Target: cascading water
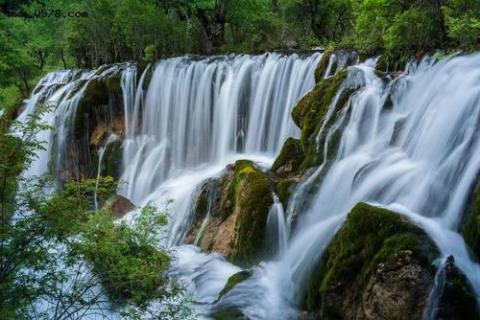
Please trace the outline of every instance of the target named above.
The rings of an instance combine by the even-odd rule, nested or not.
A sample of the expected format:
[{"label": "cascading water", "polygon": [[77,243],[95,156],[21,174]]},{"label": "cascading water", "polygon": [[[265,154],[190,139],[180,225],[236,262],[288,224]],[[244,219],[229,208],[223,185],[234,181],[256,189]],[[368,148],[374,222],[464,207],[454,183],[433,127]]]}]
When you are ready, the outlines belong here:
[{"label": "cascading water", "polygon": [[[254,277],[231,291],[231,297],[226,296],[221,304],[228,305],[247,293],[256,297],[240,304],[243,311],[254,318],[274,319],[289,312],[283,307],[294,303],[296,294],[301,290],[298,286],[309,272],[352,207],[361,200],[388,207],[407,216],[425,230],[439,246],[443,256],[453,255],[459,267],[466,273],[478,295],[480,291],[480,268],[469,256],[462,238],[455,231],[462,217],[462,212],[480,166],[480,141],[477,128],[480,110],[480,56],[474,56],[451,58],[438,62],[426,59],[418,66],[412,65],[405,75],[387,84],[377,77],[368,63],[350,68],[349,76],[344,84],[359,89],[352,95],[343,112],[331,130],[340,127],[339,121],[345,123],[338,151],[331,166],[327,168],[315,197],[311,201],[308,211],[303,213],[284,254],[279,262],[262,268],[257,273],[262,278],[269,278],[271,282],[258,293],[258,278]],[[389,95],[393,101],[391,106],[385,103]],[[271,310],[280,310],[272,316]],[[312,177],[319,177],[318,173],[313,173]],[[272,285],[276,279],[281,282]],[[321,165],[317,170],[326,169]]]},{"label": "cascading water", "polygon": [[45,150],[38,150],[35,158],[28,170],[24,175],[33,176],[39,176],[48,172],[50,166],[58,172],[65,164],[66,153],[65,149],[71,133],[76,114],[78,104],[83,97],[86,88],[89,82],[109,76],[122,71],[125,65],[114,65],[107,68],[89,71],[79,70],[63,70],[51,73],[44,77],[34,89],[32,95],[27,101],[22,112],[16,120],[24,123],[28,121],[30,115],[39,110],[39,106],[45,105],[46,109],[42,111],[39,123],[46,125],[50,128],[41,131],[37,133],[36,140],[44,144]]},{"label": "cascading water", "polygon": [[[194,246],[182,245],[198,186],[207,179],[219,176],[227,164],[241,158],[249,158],[268,166],[287,137],[300,134],[290,119],[290,112],[297,101],[314,86],[313,72],[321,54],[307,56],[267,54],[260,56],[227,56],[198,59],[178,58],[164,60],[144,71],[137,84],[137,71],[132,66],[123,70],[121,85],[123,93],[125,125],[122,184],[119,192],[141,206],[152,200],[161,203],[174,199],[165,245],[174,247],[176,252],[169,274],[182,281],[193,294],[202,312],[234,306],[253,319],[293,319],[299,316],[296,307],[302,284],[352,207],[358,202],[364,201],[389,208],[408,217],[426,231],[437,244],[444,258],[453,255],[457,264],[466,274],[480,296],[480,268],[469,256],[462,237],[456,232],[470,191],[480,167],[480,141],[477,128],[480,115],[480,55],[452,57],[439,61],[426,59],[418,65],[410,65],[406,73],[394,80],[380,79],[373,70],[374,60],[349,68],[348,75],[330,105],[317,139],[318,149],[323,151],[324,159],[297,188],[287,210],[276,200],[269,213],[268,228],[278,243],[276,259],[267,259],[251,270],[252,276],[236,286],[218,301],[218,295],[231,275],[241,270],[217,254],[203,254]],[[50,75],[39,84],[20,119],[24,121],[40,101],[51,101],[57,108],[44,116],[48,123],[55,125],[55,116],[68,127],[69,105],[75,101],[69,93],[95,75],[87,72],[70,74],[66,71]],[[40,159],[34,174],[41,174],[47,170],[50,147]],[[327,77],[343,66],[343,57],[331,58]],[[337,113],[340,90],[355,91]],[[44,131],[42,140],[62,144],[68,135],[62,132],[59,139]],[[335,154],[328,154],[334,135],[340,134]],[[426,310],[426,318],[434,318],[434,310]],[[433,293],[428,306],[435,308]],[[436,282],[441,284],[441,273]]]},{"label": "cascading water", "polygon": [[267,220],[267,239],[266,244],[268,251],[273,251],[273,256],[275,257],[279,256],[284,253],[286,249],[288,240],[288,232],[287,223],[283,206],[280,201],[277,195],[273,193],[273,197],[274,202],[270,209],[269,214]]},{"label": "cascading water", "polygon": [[[26,102],[23,110],[16,120],[22,123],[29,123],[31,116],[40,111],[38,123],[50,127],[38,131],[33,138],[36,142],[43,144],[43,148],[37,150],[32,162],[28,168],[21,174],[28,179],[34,179],[50,172],[63,166],[65,158],[65,146],[69,141],[78,104],[83,97],[84,90],[90,81],[108,76],[121,71],[121,66],[117,65],[95,71],[71,70],[63,70],[51,73],[44,77],[35,88],[31,96]],[[57,318],[67,314],[71,318],[94,319],[107,319],[117,317],[117,311],[111,310],[99,281],[85,261],[77,261],[73,264],[64,260],[67,250],[65,244],[58,241],[49,249],[49,254],[56,256],[56,264],[51,267],[66,277],[63,282],[57,284],[58,301],[54,301],[48,295],[45,297],[40,295],[29,308],[32,318]],[[106,147],[118,137],[112,134],[108,139],[100,152],[98,169],[100,175],[102,158]],[[75,297],[80,293],[81,299],[74,301],[63,301],[63,295]],[[89,301],[96,305],[85,308],[85,301]],[[46,194],[50,193],[55,187],[43,189]],[[95,191],[95,205],[98,210],[97,200]],[[23,270],[27,272],[39,272],[36,270]]]},{"label": "cascading water", "polygon": [[188,58],[177,58],[160,61],[155,69],[147,91],[143,94],[143,74],[140,83],[132,115],[142,114],[139,110],[144,110],[140,120],[134,118],[133,121],[141,125],[134,129],[139,133],[128,137],[125,143],[128,154],[124,154],[124,163],[125,169],[122,179],[128,182],[120,192],[137,203],[144,202],[162,182],[205,164],[223,166],[229,163],[231,155],[242,154],[254,154],[273,158],[283,142],[289,136],[299,134],[290,117],[290,111],[298,100],[314,85],[313,71],[321,54],[315,54],[303,58],[296,55],[265,54],[261,56],[221,56],[197,60]]},{"label": "cascading water", "polygon": [[98,165],[96,181],[95,188],[94,197],[94,201],[95,211],[99,211],[99,206],[97,194],[99,185],[99,183],[102,171],[102,163],[105,152],[110,144],[118,140],[119,138],[118,136],[112,133],[109,136],[105,142],[105,144],[99,149],[98,154]]}]

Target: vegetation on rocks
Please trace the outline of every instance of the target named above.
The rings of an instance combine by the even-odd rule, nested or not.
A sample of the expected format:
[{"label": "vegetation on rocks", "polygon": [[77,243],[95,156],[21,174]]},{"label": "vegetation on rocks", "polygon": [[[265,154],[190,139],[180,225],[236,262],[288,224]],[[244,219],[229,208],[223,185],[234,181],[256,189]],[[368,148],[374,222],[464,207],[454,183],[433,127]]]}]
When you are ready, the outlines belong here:
[{"label": "vegetation on rocks", "polygon": [[345,223],[330,243],[318,267],[313,271],[313,275],[308,287],[305,299],[305,307],[316,315],[317,319],[363,318],[367,312],[370,317],[377,318],[414,319],[421,318],[422,313],[432,285],[435,272],[435,268],[432,264],[438,253],[437,248],[423,231],[395,213],[359,202],[350,212]]},{"label": "vegetation on rocks", "polygon": [[[292,117],[294,121],[301,129],[301,136],[300,141],[305,157],[299,169],[301,172],[323,160],[324,154],[324,150],[318,150],[317,145],[322,145],[328,130],[337,118],[340,112],[345,105],[352,92],[351,89],[345,88],[339,92],[339,89],[347,76],[347,71],[345,70],[330,78],[324,79],[317,83],[313,90],[303,97],[295,107],[292,112]],[[327,157],[333,157],[339,144],[332,141],[329,145]],[[332,103],[335,103],[333,115],[328,119],[325,118]],[[333,141],[340,137],[332,137]]]},{"label": "vegetation on rocks", "polygon": [[230,291],[238,284],[244,281],[249,278],[252,274],[252,272],[248,270],[242,270],[229,277],[228,281],[227,282],[222,290],[219,295],[219,299],[220,299],[226,294]]},{"label": "vegetation on rocks", "polygon": [[[188,236],[189,241],[193,242],[197,239],[199,246],[205,251],[218,251],[234,262],[241,265],[250,265],[258,261],[265,235],[265,228],[270,206],[273,202],[270,182],[266,175],[249,160],[238,160],[232,167],[228,168],[226,172],[217,185],[214,185],[215,191],[210,193],[208,188],[202,187],[196,202],[196,211],[193,224]],[[209,207],[210,211],[206,212]]]},{"label": "vegetation on rocks", "polygon": [[[93,211],[92,197],[95,192],[101,203],[116,191],[117,182],[107,177],[98,180],[71,181],[51,194],[45,194],[44,190],[51,190],[53,180],[46,177],[26,177],[19,174],[28,167],[37,149],[42,147],[42,143],[35,140],[35,133],[45,128],[36,124],[39,115],[33,115],[31,121],[17,127],[19,137],[2,132],[0,136],[0,144],[5,152],[0,157],[0,172],[3,183],[0,195],[0,319],[22,319],[36,317],[61,320],[70,318],[74,313],[88,316],[99,315],[99,308],[109,301],[118,303],[122,306],[133,304],[144,307],[152,299],[166,297],[176,294],[176,289],[169,289],[168,281],[164,273],[169,263],[169,258],[166,252],[156,247],[158,240],[158,227],[166,224],[166,215],[149,206],[143,209],[132,225],[128,226],[124,223],[114,223],[112,215],[108,209]],[[161,309],[152,315],[161,318],[165,315]],[[101,287],[105,288],[109,297],[107,301]],[[37,304],[42,304],[42,310],[34,309]],[[15,165],[8,163],[13,160]]]},{"label": "vegetation on rocks", "polygon": [[300,144],[298,139],[296,139],[289,137],[284,143],[282,149],[272,165],[271,170],[280,176],[287,176],[294,172],[298,170],[304,158],[303,151]]},{"label": "vegetation on rocks", "polygon": [[480,189],[477,185],[471,195],[470,203],[465,212],[464,222],[461,227],[461,233],[462,233],[466,243],[470,248],[473,252],[477,258],[480,257]]},{"label": "vegetation on rocks", "polygon": [[91,217],[88,222],[83,233],[84,240],[74,246],[92,267],[92,272],[99,277],[103,286],[108,293],[112,302],[132,302],[138,304],[144,304],[150,299],[164,295],[165,291],[166,280],[163,274],[169,264],[169,258],[165,252],[160,251],[154,247],[157,227],[166,223],[165,217],[160,215],[150,208],[146,207],[141,214],[140,219],[146,220],[132,228],[123,223],[115,225],[109,212],[101,212]]}]

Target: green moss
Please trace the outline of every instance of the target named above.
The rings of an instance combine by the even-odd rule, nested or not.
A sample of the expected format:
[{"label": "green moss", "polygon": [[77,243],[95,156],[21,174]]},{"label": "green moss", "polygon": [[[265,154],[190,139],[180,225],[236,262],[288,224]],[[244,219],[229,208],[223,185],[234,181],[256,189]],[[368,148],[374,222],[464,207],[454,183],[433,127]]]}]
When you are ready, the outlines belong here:
[{"label": "green moss", "polygon": [[467,209],[465,215],[466,218],[464,222],[461,227],[461,233],[462,233],[466,243],[477,257],[480,257],[480,184],[475,189],[472,195],[471,199],[470,204]]},{"label": "green moss", "polygon": [[241,320],[245,320],[246,318],[240,310],[234,307],[230,307],[230,308],[223,309],[221,310],[215,311],[213,315],[213,319],[218,320],[234,320],[238,319]]},{"label": "green moss", "polygon": [[276,193],[280,201],[283,205],[284,208],[287,208],[290,197],[292,192],[294,188],[297,183],[298,182],[292,179],[283,179],[279,181],[278,181],[275,186]]},{"label": "green moss", "polygon": [[296,172],[304,159],[304,154],[300,144],[300,140],[289,137],[285,142],[280,153],[274,162],[272,166],[271,171],[275,172],[278,174],[283,175]]},{"label": "green moss", "polygon": [[265,174],[255,167],[251,161],[240,160],[235,163],[235,170],[232,187],[234,191],[235,198],[231,200],[235,203],[235,210],[239,210],[237,221],[237,234],[231,256],[232,261],[241,265],[249,265],[258,261],[259,257],[259,250],[262,246],[265,235],[265,228],[268,215],[269,209],[273,202],[271,189],[269,181]]},{"label": "green moss", "polygon": [[249,278],[252,274],[252,272],[248,270],[243,270],[239,272],[238,272],[231,276],[229,278],[226,284],[222,290],[219,295],[219,299],[222,297],[234,288],[239,283],[244,281]]},{"label": "green moss", "polygon": [[115,75],[109,77],[105,80],[105,84],[107,89],[109,93],[120,93],[121,91],[121,77],[119,74],[115,74]]},{"label": "green moss", "polygon": [[[317,136],[324,123],[325,117],[331,104],[338,93],[341,85],[347,76],[347,70],[343,70],[336,75],[327,79],[321,80],[312,91],[302,98],[292,111],[292,117],[294,121],[301,129],[301,136],[300,143],[305,154],[305,158],[300,166],[300,172],[304,171],[310,167],[318,163],[319,159],[323,159],[323,149],[317,147]],[[324,143],[325,135],[328,130],[333,124],[352,93],[352,89],[344,89],[338,98],[333,115],[325,126],[324,134],[320,138],[320,146]],[[336,150],[338,143],[330,143],[330,151]],[[334,152],[328,154],[332,157]],[[340,141],[337,138],[336,142]]]},{"label": "green moss", "polygon": [[333,55],[333,50],[326,50],[322,55],[322,56],[314,72],[315,80],[317,83],[321,81],[322,80],[324,76],[330,60],[332,53]]},{"label": "green moss", "polygon": [[305,300],[305,307],[310,311],[316,311],[321,310],[322,316],[329,317],[338,314],[330,300],[333,292],[337,296],[343,296],[347,293],[358,297],[355,301],[360,301],[360,297],[368,279],[372,276],[380,263],[391,263],[398,258],[398,253],[406,250],[412,253],[412,260],[431,272],[432,277],[435,271],[432,262],[438,255],[438,249],[421,229],[413,225],[397,214],[381,208],[371,206],[364,203],[358,203],[349,214],[344,225],[335,236],[323,256],[319,268],[315,269],[308,287]]},{"label": "green moss", "polygon": [[[196,238],[201,249],[205,251],[217,250],[221,252],[234,263],[244,266],[249,266],[259,261],[263,247],[265,235],[265,227],[270,207],[273,202],[271,186],[267,176],[249,160],[239,160],[233,166],[228,166],[224,175],[217,180],[208,182],[202,188],[197,197],[192,226],[188,237],[192,243]],[[202,228],[208,205],[212,205],[211,215],[207,223]],[[226,231],[219,236],[218,231],[222,228]],[[208,186],[209,182],[214,184]]]},{"label": "green moss", "polygon": [[103,169],[101,174],[105,176],[111,176],[117,179],[120,177],[121,173],[122,158],[123,150],[121,141],[116,141],[111,143],[106,147],[105,152],[103,156],[102,165]]},{"label": "green moss", "polygon": [[380,56],[377,62],[375,69],[382,72],[400,72],[404,70],[407,64],[410,60],[416,58],[411,55],[406,55],[394,54],[390,52],[387,52]]},{"label": "green moss", "polygon": [[90,137],[88,130],[93,129],[88,126],[89,122],[88,120],[92,114],[93,108],[103,105],[108,105],[109,99],[108,90],[104,81],[96,79],[89,82],[86,87],[81,99],[78,104],[76,113],[75,118],[74,131],[75,137]]}]

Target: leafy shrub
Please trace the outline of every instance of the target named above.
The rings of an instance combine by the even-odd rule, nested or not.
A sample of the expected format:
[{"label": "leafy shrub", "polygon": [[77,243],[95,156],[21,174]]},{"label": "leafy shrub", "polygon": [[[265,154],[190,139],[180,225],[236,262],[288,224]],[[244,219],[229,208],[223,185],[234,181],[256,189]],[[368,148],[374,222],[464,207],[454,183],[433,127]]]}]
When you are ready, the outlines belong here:
[{"label": "leafy shrub", "polygon": [[166,215],[149,206],[144,208],[131,228],[123,222],[117,226],[108,212],[101,211],[91,217],[85,226],[82,240],[78,245],[77,249],[92,266],[93,273],[99,277],[111,299],[116,302],[132,302],[136,304],[145,304],[149,299],[161,296],[165,293],[166,280],[162,274],[168,266],[169,258],[166,253],[154,247],[158,235],[157,228],[159,224],[164,225],[166,221]]}]

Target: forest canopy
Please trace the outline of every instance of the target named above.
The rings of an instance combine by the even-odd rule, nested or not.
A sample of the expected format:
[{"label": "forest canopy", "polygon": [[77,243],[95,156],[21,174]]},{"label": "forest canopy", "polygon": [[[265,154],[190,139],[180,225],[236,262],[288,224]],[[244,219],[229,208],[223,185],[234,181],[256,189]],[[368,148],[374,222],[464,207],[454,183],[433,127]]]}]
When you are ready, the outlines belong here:
[{"label": "forest canopy", "polygon": [[372,55],[387,52],[397,55],[409,56],[439,49],[470,50],[477,48],[480,38],[480,0],[85,0],[81,1],[29,0],[2,0],[0,4],[0,87],[0,104],[7,107],[16,105],[27,96],[40,76],[53,69],[80,67],[94,67],[107,63],[132,60],[146,63],[162,57],[186,54],[205,54],[235,52],[255,53],[271,50],[309,49],[317,46],[343,48],[353,48],[366,55]]}]

